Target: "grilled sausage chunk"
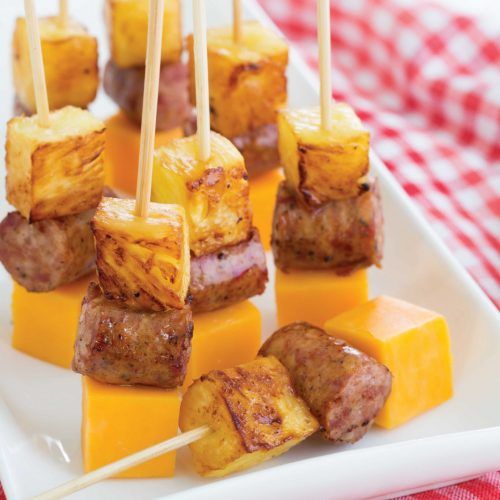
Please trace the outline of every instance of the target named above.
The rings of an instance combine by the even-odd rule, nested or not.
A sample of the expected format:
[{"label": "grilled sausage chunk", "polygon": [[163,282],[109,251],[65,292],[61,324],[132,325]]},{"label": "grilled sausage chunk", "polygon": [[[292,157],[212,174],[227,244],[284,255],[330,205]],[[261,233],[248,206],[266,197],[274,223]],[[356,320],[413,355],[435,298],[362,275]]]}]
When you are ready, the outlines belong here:
[{"label": "grilled sausage chunk", "polygon": [[212,311],[241,301],[264,292],[268,277],[265,254],[260,238],[258,230],[253,227],[249,240],[200,257],[192,257],[191,262],[191,279],[189,293],[192,308],[194,312]]},{"label": "grilled sausage chunk", "polygon": [[301,204],[297,198],[284,182],[279,186],[273,221],[272,246],[276,267],[285,272],[291,269],[333,269],[339,274],[347,274],[357,269],[367,267],[373,264],[380,266],[382,256],[383,234],[383,222],[381,201],[377,181],[368,181],[365,185],[365,191],[356,197],[329,202],[315,209],[308,208]]},{"label": "grilled sausage chunk", "polygon": [[[277,143],[278,139],[278,133],[276,124],[269,124],[260,127],[245,134],[238,136],[229,138],[245,159],[245,166],[250,177],[257,175],[280,165],[280,162]],[[196,118],[194,109],[191,118],[184,123],[184,133],[187,137],[196,133]]]},{"label": "grilled sausage chunk", "polygon": [[162,312],[145,312],[129,310],[118,302],[106,299],[97,284],[91,283],[84,299],[75,346],[75,353],[73,361],[73,370],[101,382],[119,385],[147,385],[165,388],[173,388],[183,384],[191,349],[191,341],[193,330],[192,315],[189,307],[180,310],[172,309]]},{"label": "grilled sausage chunk", "polygon": [[0,260],[13,279],[29,291],[36,292],[46,292],[73,281],[91,272],[95,265],[95,253],[93,236],[89,224],[95,210],[90,210],[79,214],[59,218],[42,220],[31,223],[18,212],[10,212],[0,223]]},{"label": "grilled sausage chunk", "polygon": [[[186,65],[181,62],[162,65],[160,73],[158,103],[156,127],[157,130],[166,130],[183,125],[192,112],[188,94],[188,71]],[[104,90],[130,119],[140,125],[141,124],[145,67],[121,68],[115,65],[113,61],[109,61],[105,68],[103,80]]]},{"label": "grilled sausage chunk", "polygon": [[295,389],[304,400],[320,423],[324,436],[330,441],[353,443],[362,438],[371,426],[376,416],[383,406],[391,390],[392,378],[388,368],[341,340],[332,337],[322,330],[304,322],[297,322],[284,327],[273,334],[260,349],[259,354],[264,356],[273,355],[289,370]]}]

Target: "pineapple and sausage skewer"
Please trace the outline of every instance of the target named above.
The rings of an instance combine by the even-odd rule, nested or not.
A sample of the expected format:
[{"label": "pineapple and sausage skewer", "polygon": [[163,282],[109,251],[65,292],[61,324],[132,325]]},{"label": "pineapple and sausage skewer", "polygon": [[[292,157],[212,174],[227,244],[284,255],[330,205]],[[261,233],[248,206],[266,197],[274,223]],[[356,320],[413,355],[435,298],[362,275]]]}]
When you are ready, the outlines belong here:
[{"label": "pineapple and sausage skewer", "polygon": [[[228,26],[209,29],[207,33],[209,77],[210,87],[210,116],[212,129],[231,140],[244,157],[246,167],[251,177],[279,165],[276,119],[278,110],[287,104],[287,85],[286,70],[288,62],[288,48],[286,42],[274,32],[255,21],[242,22],[240,0],[234,0],[233,5],[233,26]],[[190,84],[190,97],[192,105],[196,104],[193,47],[193,38],[191,34],[187,39],[189,56]],[[189,134],[193,129],[194,123],[187,122],[185,129]]]},{"label": "pineapple and sausage skewer", "polygon": [[368,279],[365,269],[372,265],[381,266],[383,237],[382,231],[383,221],[380,193],[377,180],[369,177],[369,134],[351,107],[344,103],[332,103],[329,9],[329,0],[318,0],[318,37],[320,52],[320,106],[280,111],[278,117],[278,146],[285,177],[278,188],[274,213],[271,242],[276,268],[276,294],[278,321],[281,326],[294,321],[305,320],[321,325],[333,316],[368,300]]},{"label": "pineapple and sausage skewer", "polygon": [[79,327],[75,344],[74,370],[104,383],[123,385],[150,385],[165,388],[175,388],[183,383],[190,353],[193,328],[191,309],[186,302],[190,278],[188,229],[184,206],[150,203],[151,180],[160,67],[163,12],[163,0],[150,2],[150,14],[146,63],[145,92],[141,133],[141,150],[136,200],[103,198],[91,222],[96,245],[96,261],[99,285],[91,284],[83,303]]},{"label": "pineapple and sausage skewer", "polygon": [[61,285],[69,283],[86,274],[93,268],[95,257],[89,221],[103,194],[104,182],[103,158],[105,125],[87,111],[70,105],[50,113],[44,68],[52,68],[43,64],[41,42],[32,2],[28,0],[26,4],[27,20],[17,21],[23,27],[24,37],[18,36],[18,42],[25,47],[17,62],[25,67],[30,64],[33,69],[32,76],[25,72],[23,81],[29,81],[36,100],[37,114],[29,117],[24,116],[11,119],[7,124],[6,158],[7,177],[6,181],[7,199],[18,210],[8,214],[0,224],[0,260],[16,282],[30,291],[50,291]]}]

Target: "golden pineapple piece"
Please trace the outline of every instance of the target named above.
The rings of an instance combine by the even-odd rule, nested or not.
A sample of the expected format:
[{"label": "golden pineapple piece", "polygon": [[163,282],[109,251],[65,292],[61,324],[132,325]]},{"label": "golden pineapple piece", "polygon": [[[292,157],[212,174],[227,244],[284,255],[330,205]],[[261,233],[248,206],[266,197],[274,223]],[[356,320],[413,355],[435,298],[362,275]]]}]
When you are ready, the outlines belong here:
[{"label": "golden pineapple piece", "polygon": [[38,220],[65,216],[79,213],[97,206],[101,198],[104,185],[103,155],[105,140],[105,125],[88,111],[68,106],[49,114],[50,127],[40,127],[37,116],[12,118],[8,123],[6,145],[6,165],[7,173],[6,184],[8,201],[27,219]]},{"label": "golden pineapple piece", "polygon": [[[242,40],[238,45],[233,42],[232,27],[214,28],[207,31],[210,97],[211,125],[213,129],[230,138],[241,135],[265,125],[276,122],[277,110],[285,106],[287,101],[287,81],[285,73],[288,61],[288,48],[284,40],[268,28],[255,21],[242,23]],[[192,34],[188,39],[190,75],[190,87],[191,101],[195,103],[195,88]]]},{"label": "golden pineapple piece", "polygon": [[[117,66],[124,68],[145,65],[147,39],[149,0],[106,0],[105,7],[105,15],[109,38],[112,59]],[[164,13],[162,43],[162,63],[176,62],[180,59],[182,48],[181,11],[180,0],[164,0]]]},{"label": "golden pineapple piece", "polygon": [[[39,19],[40,34],[47,90],[50,109],[58,109],[68,105],[72,105],[84,108],[95,99],[99,83],[98,68],[98,50],[96,38],[90,35],[83,26],[72,20],[64,27],[60,24],[58,17],[48,17]],[[13,54],[13,75],[15,91],[22,107],[30,114],[36,111],[33,83],[25,18],[17,18],[12,42]]]},{"label": "golden pineapple piece", "polygon": [[168,145],[156,150],[154,161],[152,199],[157,202],[179,204],[185,208],[189,223],[191,252],[196,256],[204,255],[218,250],[223,247],[236,244],[246,240],[250,234],[252,217],[249,195],[248,177],[242,155],[229,140],[212,131],[210,139],[211,143],[211,156],[208,161],[204,162],[197,159],[197,140],[196,136],[172,140]]},{"label": "golden pineapple piece", "polygon": [[99,282],[106,298],[120,301],[135,310],[163,311],[170,307],[180,309],[184,307],[190,278],[190,264],[188,231],[184,209],[177,205],[151,203],[148,216],[144,218],[135,215],[135,201],[131,199],[105,198],[101,202],[91,222],[91,226],[95,239]]},{"label": "golden pineapple piece", "polygon": [[212,432],[200,440],[190,445],[196,470],[202,475],[208,477],[219,477],[248,468],[282,454],[315,432],[320,427],[306,405],[295,393],[287,370],[275,357],[260,358],[234,368],[213,371],[197,380],[189,387],[182,400],[179,423],[181,430],[185,432],[206,424],[211,428]]},{"label": "golden pineapple piece", "polygon": [[332,112],[333,122],[331,131],[325,131],[320,128],[320,108],[307,108],[280,112],[278,119],[278,127],[279,135],[278,144],[280,156],[288,184],[310,205],[319,205],[328,201],[347,198],[358,195],[363,183],[363,178],[369,171],[369,134],[351,107],[343,103],[334,103]]}]

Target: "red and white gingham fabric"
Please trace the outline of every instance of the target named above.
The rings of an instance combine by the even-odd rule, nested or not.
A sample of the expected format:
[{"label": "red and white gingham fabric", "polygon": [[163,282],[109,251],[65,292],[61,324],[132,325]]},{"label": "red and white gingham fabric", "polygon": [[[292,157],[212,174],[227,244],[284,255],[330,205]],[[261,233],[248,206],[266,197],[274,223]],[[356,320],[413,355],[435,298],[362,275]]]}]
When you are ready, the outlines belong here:
[{"label": "red and white gingham fabric", "polygon": [[[429,222],[494,302],[500,307],[500,16],[496,22],[464,15],[446,8],[437,0],[332,0],[332,26],[333,86],[335,98],[349,102],[373,133],[372,143],[376,151],[398,180],[424,212]],[[316,25],[315,0],[260,0],[261,4],[288,38],[312,66],[316,65]]]},{"label": "red and white gingham fabric", "polygon": [[[429,222],[494,302],[500,307],[500,18],[496,21],[464,15],[446,8],[437,0],[332,0],[332,43],[334,96],[351,104],[373,133],[372,142],[376,151],[407,192],[423,210]],[[258,0],[278,26],[313,67],[317,62],[315,0]],[[480,479],[404,498],[424,500],[451,499],[455,500],[500,499],[500,472],[486,475]]]}]

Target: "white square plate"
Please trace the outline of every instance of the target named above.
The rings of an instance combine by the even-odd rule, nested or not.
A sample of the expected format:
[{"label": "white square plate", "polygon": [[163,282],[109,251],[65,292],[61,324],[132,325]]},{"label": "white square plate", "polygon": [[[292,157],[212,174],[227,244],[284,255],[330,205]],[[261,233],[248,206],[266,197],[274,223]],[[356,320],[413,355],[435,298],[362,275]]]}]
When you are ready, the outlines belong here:
[{"label": "white square plate", "polygon": [[[500,320],[498,312],[440,241],[381,162],[373,155],[372,164],[380,179],[384,204],[386,244],[383,271],[371,271],[371,295],[389,294],[435,310],[445,315],[450,325],[454,357],[455,395],[452,400],[393,431],[374,429],[360,442],[352,446],[331,446],[316,436],[282,456],[250,471],[222,480],[202,480],[192,471],[188,450],[179,452],[176,478],[169,480],[111,480],[76,494],[74,498],[99,499],[103,498],[144,499],[176,494],[184,500],[196,498],[305,498],[357,498],[385,496],[466,478],[500,468]],[[80,441],[81,396],[80,377],[74,373],[38,361],[13,350],[10,345],[10,279],[2,269],[0,276],[0,394],[5,404],[0,403],[0,478],[10,500],[26,498],[62,483],[81,474]],[[0,136],[4,136],[6,122],[9,117],[12,92],[9,79],[10,37],[15,14],[21,14],[22,2],[2,2],[0,24],[1,97]],[[296,54],[292,53],[289,75],[290,106],[308,105],[317,102],[317,80]],[[75,0],[70,4],[75,16],[100,36],[102,64],[106,45],[100,4],[83,0]],[[265,336],[275,329],[272,275],[266,294],[254,300],[263,313]],[[207,7],[210,26],[230,22],[230,0],[209,0]],[[114,112],[113,104],[101,93],[92,110],[103,118]],[[256,3],[247,1],[246,16],[270,23]],[[40,13],[55,12],[56,2],[39,3]],[[191,23],[190,2],[186,1],[184,11],[186,33]],[[2,216],[8,209],[0,192]]]}]

